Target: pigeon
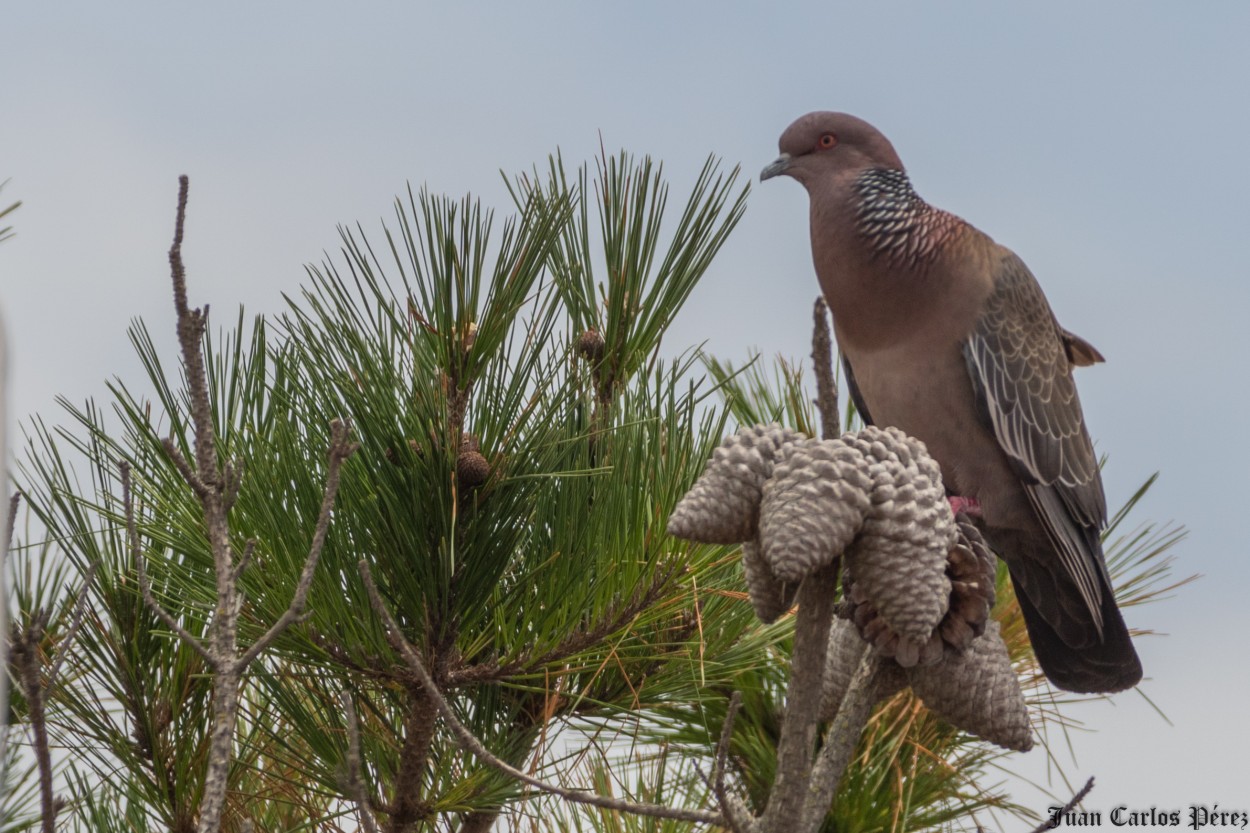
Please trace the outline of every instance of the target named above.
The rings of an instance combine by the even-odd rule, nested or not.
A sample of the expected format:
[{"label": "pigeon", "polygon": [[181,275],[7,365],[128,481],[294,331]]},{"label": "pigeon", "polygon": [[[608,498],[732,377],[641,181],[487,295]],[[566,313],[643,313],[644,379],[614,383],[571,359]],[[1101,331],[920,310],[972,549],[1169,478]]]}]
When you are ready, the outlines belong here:
[{"label": "pigeon", "polygon": [[1037,660],[1053,686],[1085,694],[1120,691],[1139,683],[1143,670],[1116,602],[1099,537],[1108,515],[1098,462],[1085,423],[1073,376],[1073,368],[1103,361],[1095,347],[1059,325],[1035,277],[1018,256],[960,218],[928,204],[916,193],[892,144],[868,122],[844,113],[814,112],[797,119],[780,137],[780,157],[761,171],[761,181],[785,174],[808,190],[813,260],[822,291],[831,312],[849,391],[861,417],[869,424],[896,427],[924,442],[939,466],[953,507],[973,513],[987,541],[1007,564]]}]

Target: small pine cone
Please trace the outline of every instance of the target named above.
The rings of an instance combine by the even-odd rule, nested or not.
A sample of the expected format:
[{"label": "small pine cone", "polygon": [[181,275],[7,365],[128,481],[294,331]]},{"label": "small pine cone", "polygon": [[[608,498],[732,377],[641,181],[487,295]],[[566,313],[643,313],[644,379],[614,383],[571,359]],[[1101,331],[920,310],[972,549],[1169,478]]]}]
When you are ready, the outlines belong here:
[{"label": "small pine cone", "polygon": [[463,451],[458,455],[456,469],[458,486],[461,491],[470,491],[479,487],[487,480],[491,472],[490,465],[486,458],[478,451]]},{"label": "small pine cone", "polygon": [[[861,449],[869,461],[868,473],[872,480],[871,509],[855,546],[847,552],[846,567],[853,579],[852,603],[870,606],[855,617],[868,641],[905,667],[940,660],[941,646],[933,637],[950,604],[951,583],[944,573],[955,530],[937,465],[928,455],[922,443],[893,428],[881,429],[869,427],[847,439]],[[890,640],[897,635],[897,646]]]},{"label": "small pine cone", "polygon": [[772,478],[764,486],[761,506],[760,527],[764,558],[779,579],[795,583],[837,558],[856,539],[870,505],[869,490],[871,483],[865,471],[863,455],[840,440],[804,439],[783,447]]},{"label": "small pine cone", "polygon": [[792,607],[798,585],[783,583],[774,576],[762,556],[758,540],[752,539],[742,544],[744,574],[751,602],[758,618],[766,624],[772,623]]},{"label": "small pine cone", "polygon": [[459,452],[462,454],[466,452],[480,452],[481,447],[479,438],[474,434],[467,432],[462,432],[460,441]]},{"label": "small pine cone", "polygon": [[983,633],[995,600],[996,562],[980,532],[964,513],[956,517],[957,535],[955,543],[948,554],[946,573],[951,582],[951,593],[949,609],[939,628],[944,643],[953,651],[962,652]]},{"label": "small pine cone", "polygon": [[575,347],[576,351],[590,364],[597,364],[603,357],[606,345],[604,337],[594,328],[585,330],[578,338]]},{"label": "small pine cone", "polygon": [[912,688],[930,710],[956,727],[1008,749],[1027,752],[1033,744],[1028,713],[1019,682],[1000,634],[997,622],[991,620],[987,625],[984,634],[973,641],[964,654],[950,654],[938,665],[911,669],[907,673]]},{"label": "small pine cone", "polygon": [[668,535],[706,543],[731,544],[751,540],[757,536],[762,487],[773,473],[774,462],[781,447],[802,438],[802,434],[774,425],[745,427],[724,440],[714,452],[701,476],[673,510],[667,525]]}]

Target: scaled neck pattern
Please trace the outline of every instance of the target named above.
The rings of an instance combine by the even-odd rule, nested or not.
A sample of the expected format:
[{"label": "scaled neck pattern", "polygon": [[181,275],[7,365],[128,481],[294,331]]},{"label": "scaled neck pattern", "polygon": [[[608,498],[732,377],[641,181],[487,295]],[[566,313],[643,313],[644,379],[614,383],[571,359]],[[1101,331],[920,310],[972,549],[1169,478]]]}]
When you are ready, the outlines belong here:
[{"label": "scaled neck pattern", "polygon": [[922,266],[933,261],[945,243],[949,241],[963,224],[962,220],[954,215],[929,205],[914,190],[905,172],[887,168],[872,168],[864,171],[854,182],[859,199],[856,228],[868,244],[874,255],[884,256],[892,266]]}]

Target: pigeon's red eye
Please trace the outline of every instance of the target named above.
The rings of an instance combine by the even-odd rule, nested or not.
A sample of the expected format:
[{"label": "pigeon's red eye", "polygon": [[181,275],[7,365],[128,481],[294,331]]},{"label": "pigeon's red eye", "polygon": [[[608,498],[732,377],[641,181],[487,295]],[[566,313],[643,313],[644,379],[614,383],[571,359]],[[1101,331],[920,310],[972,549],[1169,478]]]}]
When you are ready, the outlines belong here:
[{"label": "pigeon's red eye", "polygon": [[831,133],[824,133],[818,141],[818,148],[824,150],[833,148],[837,143],[837,137]]}]

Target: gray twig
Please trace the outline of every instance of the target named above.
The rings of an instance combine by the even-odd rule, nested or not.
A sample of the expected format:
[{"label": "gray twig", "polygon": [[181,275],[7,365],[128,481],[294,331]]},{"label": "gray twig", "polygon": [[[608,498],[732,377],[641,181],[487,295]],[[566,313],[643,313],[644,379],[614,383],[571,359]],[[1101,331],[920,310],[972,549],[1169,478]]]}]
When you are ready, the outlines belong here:
[{"label": "gray twig", "polygon": [[379,833],[366,794],[360,745],[360,733],[358,719],[350,693],[345,690],[341,694],[341,700],[345,715],[348,740],[346,787],[351,798],[355,801],[365,833]]},{"label": "gray twig", "polygon": [[427,692],[443,719],[456,737],[462,748],[493,768],[526,785],[568,801],[636,815],[723,826],[727,823],[720,814],[617,799],[563,787],[532,776],[514,767],[491,753],[475,735],[461,723],[425,668],[414,647],[403,637],[398,625],[382,598],[374,581],[367,561],[360,560],[358,567],[374,610],[386,626],[388,640],[409,666]]},{"label": "gray twig", "polygon": [[200,477],[187,460],[175,443],[172,437],[162,439],[162,446],[185,481],[191,486],[197,497],[201,501],[209,499],[211,495],[211,489]]},{"label": "gray twig", "polygon": [[[30,622],[20,629],[14,622],[7,637],[8,643],[7,660],[17,673],[18,682],[26,699],[33,747],[39,776],[41,807],[41,828],[44,833],[54,833],[56,817],[64,802],[53,794],[53,778],[45,711],[45,697],[47,689],[40,678],[40,645],[46,632],[49,613],[46,609],[32,611]],[[20,499],[16,492],[10,501],[5,543],[6,552],[11,545],[15,524],[14,520]],[[8,724],[5,720],[3,741],[7,747]]]},{"label": "gray twig", "polygon": [[249,565],[254,554],[256,544],[256,540],[251,538],[246,541],[243,553],[236,565],[233,572],[233,579],[237,581]]},{"label": "gray twig", "polygon": [[728,758],[734,723],[743,702],[740,691],[734,691],[729,702],[725,719],[717,746],[711,785],[721,810],[734,833],[753,833],[758,827],[757,822],[738,798],[728,792],[725,779],[728,768]]},{"label": "gray twig", "polygon": [[44,833],[54,833],[56,817],[64,802],[54,795],[52,771],[45,711],[45,689],[40,678],[40,645],[45,634],[49,615],[45,609],[32,612],[30,623],[20,629],[14,624],[9,653],[9,660],[17,672],[18,680],[26,699],[30,728],[39,777],[41,805],[41,828]]},{"label": "gray twig", "polygon": [[[1059,815],[1071,812],[1079,803],[1085,799],[1092,790],[1094,786],[1094,777],[1090,777],[1086,783],[1073,797],[1070,801],[1059,810]],[[1056,826],[1049,821],[1045,821],[1033,829],[1030,833],[1045,833]]]}]

